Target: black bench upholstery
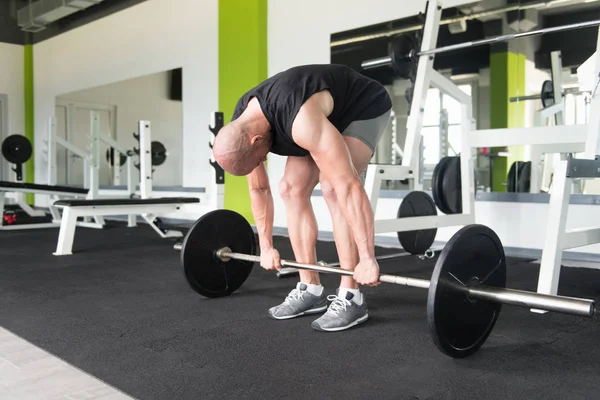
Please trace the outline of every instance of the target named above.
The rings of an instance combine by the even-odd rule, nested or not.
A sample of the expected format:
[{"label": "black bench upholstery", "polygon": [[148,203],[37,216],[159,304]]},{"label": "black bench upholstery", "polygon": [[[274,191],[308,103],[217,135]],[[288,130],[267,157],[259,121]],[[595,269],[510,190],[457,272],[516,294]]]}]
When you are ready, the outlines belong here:
[{"label": "black bench upholstery", "polygon": [[0,190],[5,189],[17,189],[34,190],[47,191],[67,193],[87,195],[89,189],[66,186],[49,185],[26,183],[16,182],[0,181]]},{"label": "black bench upholstery", "polygon": [[162,198],[139,199],[137,198],[99,199],[83,200],[85,199],[77,200],[59,200],[54,203],[55,206],[77,207],[80,206],[117,206],[136,205],[179,204],[198,203],[201,201],[197,198],[181,197],[164,197]]}]

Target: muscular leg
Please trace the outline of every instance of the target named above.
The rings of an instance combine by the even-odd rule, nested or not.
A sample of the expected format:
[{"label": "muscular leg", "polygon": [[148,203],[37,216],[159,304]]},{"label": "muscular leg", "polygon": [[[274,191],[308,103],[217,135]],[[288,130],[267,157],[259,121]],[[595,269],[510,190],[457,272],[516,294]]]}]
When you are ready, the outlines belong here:
[{"label": "muscular leg", "polygon": [[[322,331],[335,331],[344,330],[363,322],[369,318],[367,304],[362,295],[358,290],[358,285],[352,277],[342,276],[339,290],[329,307],[327,312],[311,324],[314,329]],[[347,270],[354,270],[359,260],[357,248],[352,231],[342,212],[335,192],[331,184],[324,180],[320,180],[322,191],[332,217],[334,238],[340,262],[340,267]],[[351,156],[355,171],[359,175],[365,169],[371,157],[371,149],[360,140],[352,137],[344,137],[349,152]]]},{"label": "muscular leg", "polygon": [[[316,245],[318,233],[317,223],[310,200],[311,195],[318,181],[319,171],[311,157],[289,157],[286,164],[284,175],[280,183],[279,190],[286,207],[288,231],[295,258],[298,262],[316,264]],[[300,282],[318,285],[320,284],[319,273],[311,271],[300,270]]]},{"label": "muscular leg", "polygon": [[[334,190],[331,184],[321,179],[321,187],[323,195],[332,217],[333,229],[334,238],[341,268],[348,270],[354,270],[359,260],[357,248],[351,229],[344,216],[341,210]],[[360,140],[352,137],[344,137],[357,174],[360,175],[367,166],[372,156],[371,149]],[[342,276],[340,287],[343,288],[358,289],[358,285],[352,277]]]}]

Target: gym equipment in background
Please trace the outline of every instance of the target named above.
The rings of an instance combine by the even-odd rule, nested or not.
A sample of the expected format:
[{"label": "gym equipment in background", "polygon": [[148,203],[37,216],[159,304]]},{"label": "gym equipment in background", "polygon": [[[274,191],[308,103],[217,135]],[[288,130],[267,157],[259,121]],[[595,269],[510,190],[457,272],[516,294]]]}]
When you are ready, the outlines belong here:
[{"label": "gym equipment in background", "polygon": [[12,169],[16,174],[16,180],[20,182],[23,180],[23,164],[27,162],[32,156],[32,146],[30,141],[23,135],[14,134],[7,137],[2,143],[2,154],[7,161],[15,165],[16,166]]},{"label": "gym equipment in background", "polygon": [[[26,137],[21,135],[11,135],[2,142],[2,154],[7,161],[15,165],[12,169],[16,175],[15,181],[0,181],[0,230],[15,230],[49,228],[58,227],[57,219],[61,218],[56,208],[50,207],[51,218],[44,210],[32,208],[25,200],[25,194],[49,195],[56,199],[85,197],[89,191],[85,189],[63,186],[23,183],[23,165],[32,157],[32,145]],[[6,199],[12,200],[14,204],[7,204]]]},{"label": "gym equipment in background", "polygon": [[508,173],[507,178],[507,192],[512,192],[529,193],[531,185],[531,169],[532,161],[515,161],[511,166]]},{"label": "gym equipment in background", "polygon": [[[595,304],[593,300],[539,294],[531,292],[506,288],[506,261],[503,246],[494,231],[484,225],[467,225],[461,229],[449,240],[437,260],[431,281],[394,275],[381,274],[378,281],[417,288],[428,289],[427,306],[427,318],[434,343],[445,354],[459,359],[472,355],[485,343],[499,316],[502,304],[529,307],[579,316],[592,317],[595,313]],[[185,277],[191,288],[205,297],[216,298],[230,295],[240,288],[248,278],[256,262],[260,262],[255,234],[250,224],[238,213],[228,210],[216,210],[203,215],[187,233],[181,246],[181,261]],[[281,266],[340,275],[353,276],[353,272],[334,267],[299,263],[294,261],[281,260]]]},{"label": "gym equipment in background", "polygon": [[168,230],[163,227],[157,215],[170,213],[179,211],[186,204],[192,204],[201,202],[198,198],[177,197],[169,198],[152,198],[152,185],[151,130],[151,122],[141,120],[138,124],[138,129],[140,164],[140,190],[141,198],[122,198],[92,199],[54,202],[54,206],[63,210],[61,223],[56,251],[52,254],[59,256],[72,254],[72,250],[78,217],[127,215],[134,217],[140,215],[162,238],[183,237],[182,231],[177,230]]}]

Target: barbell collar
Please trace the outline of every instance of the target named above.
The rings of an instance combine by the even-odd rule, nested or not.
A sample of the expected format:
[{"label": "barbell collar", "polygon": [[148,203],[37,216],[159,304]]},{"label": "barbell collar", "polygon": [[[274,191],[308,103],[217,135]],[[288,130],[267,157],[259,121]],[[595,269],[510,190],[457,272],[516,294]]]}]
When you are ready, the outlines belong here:
[{"label": "barbell collar", "polygon": [[384,66],[391,65],[392,59],[391,57],[388,56],[375,59],[368,60],[361,63],[361,68],[365,70],[367,70],[377,68]]},{"label": "barbell collar", "polygon": [[[481,300],[524,307],[588,317],[594,316],[595,310],[595,302],[591,300],[549,295],[477,284],[457,288],[461,290],[467,290],[469,297],[473,299]],[[354,272],[335,267],[302,263],[286,260],[280,260],[281,266],[348,276],[354,276]],[[393,275],[381,274],[378,281],[382,282],[424,289],[429,289],[430,281],[422,279]],[[253,262],[260,262],[260,256],[231,252],[229,248],[221,248],[215,252],[216,257],[225,262],[231,259],[242,260]]]},{"label": "barbell collar", "polygon": [[180,243],[175,243],[173,247],[175,251],[181,251],[183,247],[183,243],[179,242]]}]

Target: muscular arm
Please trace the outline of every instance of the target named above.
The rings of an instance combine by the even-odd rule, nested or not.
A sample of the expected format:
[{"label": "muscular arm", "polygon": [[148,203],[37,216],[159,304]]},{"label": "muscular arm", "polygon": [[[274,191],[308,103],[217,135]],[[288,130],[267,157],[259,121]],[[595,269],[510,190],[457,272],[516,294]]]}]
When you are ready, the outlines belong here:
[{"label": "muscular arm", "polygon": [[273,199],[271,193],[268,177],[264,163],[261,163],[254,171],[247,176],[250,194],[252,211],[254,216],[259,238],[260,249],[272,248],[272,232],[274,216],[274,212]]},{"label": "muscular arm", "polygon": [[361,260],[370,260],[374,258],[374,215],[367,195],[354,167],[346,145],[340,133],[327,119],[327,105],[321,105],[317,102],[306,102],[294,121],[293,132],[293,138],[298,145],[308,150],[326,180],[333,186],[341,209],[352,230]]}]

